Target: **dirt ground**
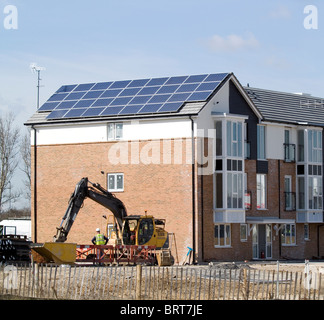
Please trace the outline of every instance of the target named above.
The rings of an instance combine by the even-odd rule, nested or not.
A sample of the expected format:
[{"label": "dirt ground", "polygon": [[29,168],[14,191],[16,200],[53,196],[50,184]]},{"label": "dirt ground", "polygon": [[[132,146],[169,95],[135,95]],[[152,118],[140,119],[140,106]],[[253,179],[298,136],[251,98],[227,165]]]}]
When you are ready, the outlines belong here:
[{"label": "dirt ground", "polygon": [[[305,265],[306,267],[305,261],[303,262],[298,262],[293,261],[289,262],[279,262],[279,271],[298,272],[305,272]],[[247,263],[245,264],[249,266],[249,268],[259,270],[272,270],[277,271],[278,267],[277,262],[256,262],[254,263]],[[310,269],[314,269],[318,271],[324,272],[324,261],[310,261],[308,264]]]},{"label": "dirt ground", "polygon": [[[257,262],[259,261],[251,262],[252,261],[245,262],[241,262],[214,262],[209,264],[209,267],[219,269],[223,268],[228,269],[232,269],[247,268],[252,270],[278,271],[278,261],[263,261]],[[306,266],[305,261],[279,261],[279,272],[305,272],[305,268]],[[312,270],[320,272],[324,274],[324,261],[309,261],[308,264],[309,270]]]}]

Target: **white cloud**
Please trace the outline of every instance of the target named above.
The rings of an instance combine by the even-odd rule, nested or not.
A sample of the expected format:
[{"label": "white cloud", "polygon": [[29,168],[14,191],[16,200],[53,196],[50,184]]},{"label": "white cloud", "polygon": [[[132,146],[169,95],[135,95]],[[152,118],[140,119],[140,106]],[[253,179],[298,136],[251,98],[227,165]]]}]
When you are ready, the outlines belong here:
[{"label": "white cloud", "polygon": [[219,35],[215,35],[208,39],[207,44],[207,45],[211,51],[216,52],[232,52],[244,49],[248,49],[255,48],[260,44],[253,34],[250,34],[245,38],[239,35],[233,34],[232,34],[225,37],[223,37]]},{"label": "white cloud", "polygon": [[282,70],[286,69],[286,70],[290,68],[291,67],[291,63],[286,59],[274,55],[270,56],[269,56],[264,60],[266,65],[270,67]]},{"label": "white cloud", "polygon": [[288,7],[284,6],[285,5],[280,5],[269,13],[270,17],[276,19],[287,19],[291,18],[291,13]]}]

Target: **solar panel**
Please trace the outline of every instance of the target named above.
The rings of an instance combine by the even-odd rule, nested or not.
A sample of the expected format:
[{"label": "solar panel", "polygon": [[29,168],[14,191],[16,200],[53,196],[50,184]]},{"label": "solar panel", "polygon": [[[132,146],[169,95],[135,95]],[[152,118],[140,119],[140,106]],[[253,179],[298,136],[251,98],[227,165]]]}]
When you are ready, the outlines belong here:
[{"label": "solar panel", "polygon": [[156,113],[162,106],[162,104],[146,104],[142,109],[138,111],[139,114],[150,113]]},{"label": "solar panel", "polygon": [[82,115],[83,117],[87,117],[92,116],[90,117],[97,116],[106,108],[90,108],[86,110]]},{"label": "solar panel", "polygon": [[65,85],[61,87],[57,90],[56,94],[57,93],[62,92],[70,92],[78,85]]},{"label": "solar panel", "polygon": [[75,91],[83,91],[90,90],[94,85],[94,83],[89,83],[91,84],[81,84],[77,86],[74,90]]},{"label": "solar panel", "polygon": [[185,102],[193,102],[206,101],[229,73],[220,73],[218,74],[208,74],[184,76],[166,77],[147,79],[128,80],[68,85],[61,86],[38,110],[40,112],[51,112],[46,119],[76,118],[140,114],[155,113],[178,112]]},{"label": "solar panel", "polygon": [[169,86],[164,86],[160,87],[159,91],[156,93],[160,94],[169,93],[174,93],[179,87],[179,85],[167,85]]},{"label": "solar panel", "polygon": [[85,109],[72,109],[62,116],[65,118],[69,118],[80,117],[85,111]]},{"label": "solar panel", "polygon": [[106,90],[101,96],[101,98],[106,97],[115,97],[119,95],[119,93],[123,90],[119,89],[114,89],[116,90]]},{"label": "solar panel", "polygon": [[113,82],[104,82],[102,83],[97,83],[94,87],[93,86],[91,90],[95,90],[108,89],[109,87]]},{"label": "solar panel", "polygon": [[75,105],[77,101],[62,101],[55,109],[55,110],[60,109],[64,109],[66,110],[71,108]]},{"label": "solar panel", "polygon": [[45,102],[38,110],[39,112],[43,111],[45,112],[54,110],[59,103],[60,102]]},{"label": "solar panel", "polygon": [[130,105],[128,106],[127,106],[121,110],[119,114],[137,114],[140,110],[141,109],[143,108],[143,105]]}]

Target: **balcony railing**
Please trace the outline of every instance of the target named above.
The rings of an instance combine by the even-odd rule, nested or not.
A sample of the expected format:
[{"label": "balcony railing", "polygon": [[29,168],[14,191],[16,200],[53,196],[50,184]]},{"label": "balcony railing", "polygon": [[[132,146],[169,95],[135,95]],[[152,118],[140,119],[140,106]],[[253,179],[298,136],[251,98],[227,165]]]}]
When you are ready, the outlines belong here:
[{"label": "balcony railing", "polygon": [[295,211],[296,209],[296,193],[294,192],[284,192],[285,196],[285,211]]},{"label": "balcony railing", "polygon": [[294,144],[290,144],[284,143],[284,161],[287,162],[295,162],[296,158],[296,145]]}]

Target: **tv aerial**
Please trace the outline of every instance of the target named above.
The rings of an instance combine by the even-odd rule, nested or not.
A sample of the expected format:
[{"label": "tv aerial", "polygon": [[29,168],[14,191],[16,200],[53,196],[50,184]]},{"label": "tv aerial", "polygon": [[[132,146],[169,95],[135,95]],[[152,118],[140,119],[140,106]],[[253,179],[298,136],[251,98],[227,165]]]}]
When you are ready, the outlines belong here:
[{"label": "tv aerial", "polygon": [[37,64],[33,62],[33,63],[30,64],[30,68],[33,73],[37,74],[37,111],[39,108],[39,97],[40,85],[40,81],[42,80],[40,76],[41,71],[47,70],[43,67],[37,66]]}]

